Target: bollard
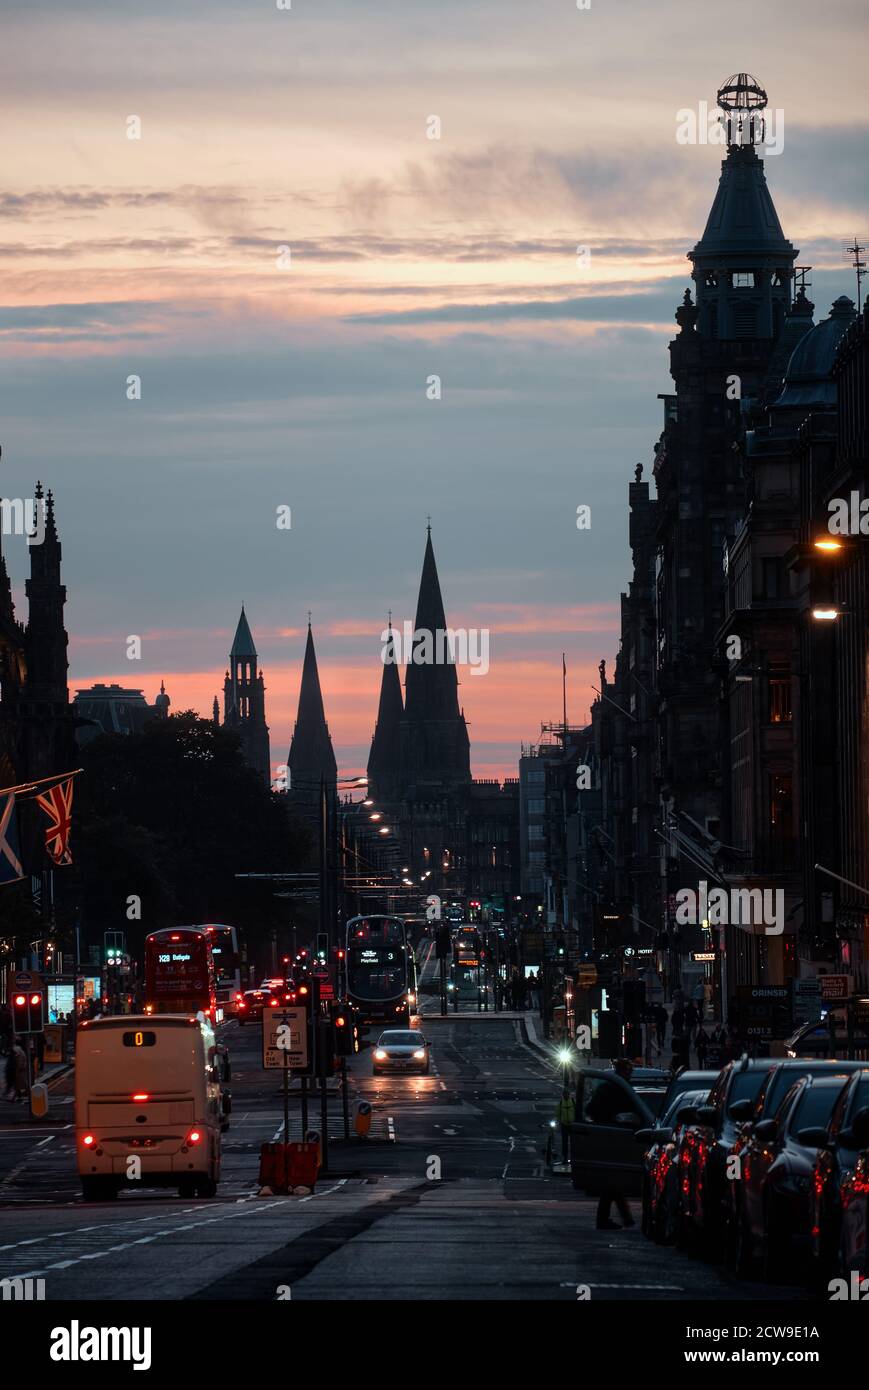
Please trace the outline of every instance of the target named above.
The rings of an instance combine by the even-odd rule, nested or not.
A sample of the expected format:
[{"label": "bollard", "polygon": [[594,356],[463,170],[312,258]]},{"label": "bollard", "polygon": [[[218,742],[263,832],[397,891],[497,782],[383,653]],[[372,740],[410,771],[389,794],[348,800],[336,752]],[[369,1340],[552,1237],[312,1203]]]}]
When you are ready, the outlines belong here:
[{"label": "bollard", "polygon": [[35,1118],[42,1118],[47,1115],[49,1108],[49,1099],[48,1088],[45,1083],[37,1082],[30,1089],[30,1104],[31,1116]]},{"label": "bollard", "polygon": [[362,1138],[367,1137],[370,1130],[372,1119],[372,1107],[370,1103],[363,1100],[357,1101],[354,1123],[355,1131],[358,1137]]}]

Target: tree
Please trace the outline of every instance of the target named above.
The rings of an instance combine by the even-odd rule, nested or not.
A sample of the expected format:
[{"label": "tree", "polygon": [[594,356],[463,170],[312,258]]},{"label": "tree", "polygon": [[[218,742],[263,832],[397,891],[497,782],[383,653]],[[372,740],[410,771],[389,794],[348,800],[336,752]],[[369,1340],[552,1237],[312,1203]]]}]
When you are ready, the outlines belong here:
[{"label": "tree", "polygon": [[[73,845],[80,873],[84,937],[99,942],[105,929],[124,929],[135,953],[146,933],[167,926],[223,920],[246,930],[249,946],[254,947],[285,920],[286,904],[274,897],[271,884],[237,881],[236,873],[287,872],[301,866],[310,847],[310,832],[290,813],[287,796],[272,792],[245,763],[237,734],[187,711],[148,723],[140,735],[103,735],[88,744],[82,753],[83,773],[78,780]],[[141,917],[131,916],[130,899],[139,901]]]}]

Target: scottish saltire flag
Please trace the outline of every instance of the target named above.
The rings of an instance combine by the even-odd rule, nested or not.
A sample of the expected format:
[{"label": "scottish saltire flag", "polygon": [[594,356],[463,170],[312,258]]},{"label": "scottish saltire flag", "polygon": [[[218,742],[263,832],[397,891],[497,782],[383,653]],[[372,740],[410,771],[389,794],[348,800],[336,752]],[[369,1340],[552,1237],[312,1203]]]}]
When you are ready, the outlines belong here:
[{"label": "scottish saltire flag", "polygon": [[0,884],[16,881],[25,877],[20,858],[17,818],[14,792],[0,796]]},{"label": "scottish saltire flag", "polygon": [[45,847],[49,856],[56,865],[67,865],[72,863],[72,856],[69,849],[69,840],[72,822],[73,778],[69,779],[34,798],[50,820],[45,833]]}]

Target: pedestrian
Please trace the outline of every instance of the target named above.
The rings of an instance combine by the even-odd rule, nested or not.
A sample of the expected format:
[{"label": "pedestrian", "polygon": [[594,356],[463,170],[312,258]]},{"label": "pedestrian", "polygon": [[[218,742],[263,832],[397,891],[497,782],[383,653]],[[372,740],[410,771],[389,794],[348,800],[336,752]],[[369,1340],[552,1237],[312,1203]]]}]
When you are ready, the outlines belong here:
[{"label": "pedestrian", "polygon": [[681,1003],[674,1003],[671,1018],[672,1031],[674,1036],[683,1033],[684,1029],[684,1005]]},{"label": "pedestrian", "polygon": [[710,1046],[710,1040],[709,1036],[706,1032],[701,1021],[698,1026],[694,1040],[698,1058],[698,1065],[701,1070],[705,1068],[705,1059]]},{"label": "pedestrian", "polygon": [[692,993],[692,999],[697,1010],[699,1023],[703,1022],[705,1002],[705,984],[701,978],[696,984]]},{"label": "pedestrian", "polygon": [[[599,1230],[627,1229],[636,1225],[623,1189],[610,1180],[599,1196],[595,1227]],[[585,1108],[586,1117],[595,1123],[610,1124],[615,1120],[615,1116],[623,1112],[626,1100],[623,1088],[614,1082],[605,1081],[594,1090]],[[629,1084],[633,1071],[632,1063],[626,1057],[614,1060],[613,1070],[620,1079]],[[621,1229],[611,1218],[611,1210],[614,1203],[622,1219]]]},{"label": "pedestrian", "polygon": [[672,1055],[671,1065],[674,1074],[683,1069],[690,1066],[690,1038],[686,1032],[676,1033],[675,1028],[671,1043]]},{"label": "pedestrian", "polygon": [[692,1000],[689,1000],[684,1007],[684,1030],[690,1038],[693,1037],[694,1032],[699,1022],[697,1010]]},{"label": "pedestrian", "polygon": [[34,1041],[36,1056],[36,1073],[41,1074],[44,1068],[44,1057],[46,1045],[46,1039],[44,1030],[40,1030],[34,1037]]},{"label": "pedestrian", "polygon": [[568,1089],[565,1085],[556,1109],[556,1118],[560,1126],[562,1147],[562,1162],[566,1164],[570,1160],[571,1127],[575,1119],[575,1102]]},{"label": "pedestrian", "polygon": [[668,1018],[666,1009],[662,1003],[659,1003],[654,1006],[653,1013],[657,1042],[659,1053],[663,1052],[665,1043]]},{"label": "pedestrian", "polygon": [[28,1088],[27,1065],[26,1055],[19,1043],[15,1042],[7,1059],[5,1073],[7,1088],[6,1100],[11,1101],[22,1101],[26,1095]]}]

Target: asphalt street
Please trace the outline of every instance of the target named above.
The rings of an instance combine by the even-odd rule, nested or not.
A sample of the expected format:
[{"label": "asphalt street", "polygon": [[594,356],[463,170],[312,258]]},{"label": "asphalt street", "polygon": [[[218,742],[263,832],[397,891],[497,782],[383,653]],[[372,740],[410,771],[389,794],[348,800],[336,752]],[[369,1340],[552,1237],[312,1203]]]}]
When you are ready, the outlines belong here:
[{"label": "asphalt street", "polygon": [[[43,1277],[47,1299],[482,1299],[726,1299],[799,1297],[799,1291],[741,1283],[685,1254],[655,1246],[635,1230],[598,1233],[594,1228],[595,1202],[573,1191],[566,1174],[550,1171],[543,1162],[548,1126],[558,1094],[558,1072],[518,1017],[464,1011],[446,1018],[425,1016],[420,1025],[433,1046],[430,1076],[373,1076],[370,1047],[351,1060],[350,1108],[365,1098],[375,1107],[371,1136],[345,1140],[337,1079],[330,1084],[328,1172],[308,1196],[259,1195],[259,1145],[281,1137],[284,1113],[279,1077],[261,1068],[259,1025],[224,1027],[233,1062],[233,1114],[224,1143],[220,1194],[213,1200],[185,1200],[158,1190],[123,1194],[112,1203],[83,1203],[74,1163],[72,1079],[69,1074],[52,1086],[50,1114],[34,1122],[10,1105],[0,1106],[0,1276]],[[291,1138],[302,1133],[298,1088],[291,1098]],[[309,1124],[319,1123],[319,1102],[312,1103]]]}]

